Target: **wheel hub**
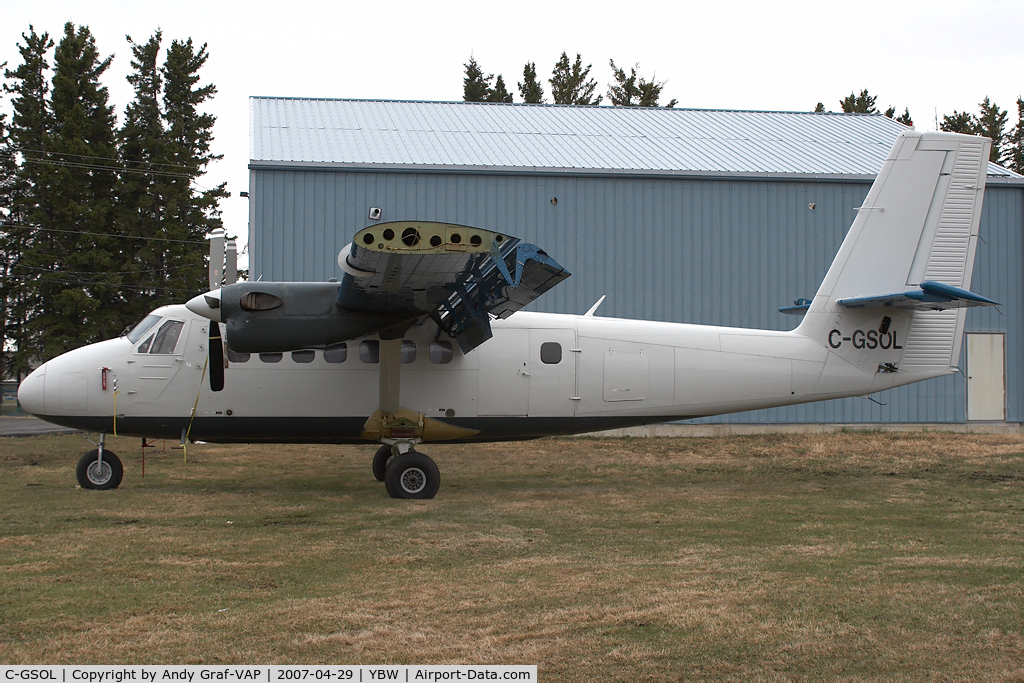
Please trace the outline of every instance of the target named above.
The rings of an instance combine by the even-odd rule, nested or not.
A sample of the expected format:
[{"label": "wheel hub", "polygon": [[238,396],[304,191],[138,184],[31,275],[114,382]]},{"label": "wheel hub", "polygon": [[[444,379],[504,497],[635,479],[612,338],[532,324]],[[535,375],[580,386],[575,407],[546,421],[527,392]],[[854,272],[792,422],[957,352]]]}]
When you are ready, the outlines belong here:
[{"label": "wheel hub", "polygon": [[423,470],[415,467],[411,467],[403,472],[400,479],[400,483],[402,488],[406,493],[415,494],[421,491],[426,487],[427,481],[427,477]]},{"label": "wheel hub", "polygon": [[87,468],[87,475],[90,481],[97,485],[102,485],[106,483],[111,479],[112,473],[112,469],[107,462],[94,462]]}]

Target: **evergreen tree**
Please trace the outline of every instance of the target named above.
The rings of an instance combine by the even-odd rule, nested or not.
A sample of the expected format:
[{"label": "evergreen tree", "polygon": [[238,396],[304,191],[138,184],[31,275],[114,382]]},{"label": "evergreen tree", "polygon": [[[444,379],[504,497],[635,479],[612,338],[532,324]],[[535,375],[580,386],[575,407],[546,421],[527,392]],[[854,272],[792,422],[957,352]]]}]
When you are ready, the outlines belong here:
[{"label": "evergreen tree", "polygon": [[570,65],[568,56],[564,51],[553,69],[552,76],[549,80],[553,100],[555,104],[586,105],[598,105],[602,100],[602,96],[592,97],[597,85],[596,80],[587,78],[592,65],[582,66],[581,54],[577,53],[575,62]]},{"label": "evergreen tree", "polygon": [[967,112],[959,112],[955,110],[952,115],[944,115],[939,127],[942,131],[974,135],[978,134],[978,129],[977,122],[974,116]]},{"label": "evergreen tree", "polygon": [[527,103],[544,103],[544,92],[543,88],[537,79],[536,67],[534,62],[529,62],[524,66],[523,75],[523,81],[518,83],[518,88],[523,101]]},{"label": "evergreen tree", "polygon": [[165,129],[166,163],[176,172],[163,176],[163,204],[160,223],[161,237],[183,242],[166,242],[162,250],[162,261],[155,264],[158,276],[156,302],[180,301],[182,297],[201,292],[207,287],[207,253],[203,239],[206,234],[223,226],[219,204],[220,200],[228,196],[223,183],[211,189],[194,190],[193,186],[204,174],[209,162],[223,158],[210,152],[215,116],[201,112],[201,106],[216,94],[216,87],[211,84],[199,86],[199,71],[208,59],[206,43],[197,49],[190,38],[184,41],[174,40],[169,47],[161,72],[164,82],[163,108]]},{"label": "evergreen tree", "polygon": [[822,102],[819,101],[813,111],[816,113],[823,113],[825,112],[825,108]]},{"label": "evergreen tree", "polygon": [[5,77],[12,82],[4,85],[4,92],[13,95],[11,100],[12,116],[7,128],[7,141],[10,150],[20,155],[24,162],[17,166],[13,158],[9,158],[6,169],[14,177],[7,187],[7,217],[2,236],[5,274],[3,286],[5,340],[11,344],[14,352],[6,355],[4,369],[8,376],[19,378],[27,373],[38,355],[26,324],[29,315],[46,305],[39,300],[40,272],[37,268],[27,268],[21,259],[38,245],[49,246],[54,240],[52,234],[32,231],[26,227],[48,222],[51,216],[49,184],[52,167],[46,163],[45,149],[52,134],[53,120],[48,104],[50,65],[46,56],[55,45],[46,32],[39,36],[31,25],[28,33],[21,34],[25,43],[17,46],[23,61],[15,70],[5,69]]},{"label": "evergreen tree", "polygon": [[492,74],[485,77],[474,57],[471,55],[469,62],[464,65],[465,69],[464,86],[464,101],[471,102],[480,102],[487,101],[489,93],[492,91],[491,86]]},{"label": "evergreen tree", "polygon": [[877,100],[877,96],[870,96],[867,89],[863,89],[859,95],[853,92],[847,97],[839,101],[844,113],[860,113],[871,114],[878,113],[875,104]]},{"label": "evergreen tree", "polygon": [[119,272],[123,269],[119,241],[113,233],[113,191],[116,179],[115,115],[108,101],[108,91],[98,80],[109,67],[112,57],[101,59],[89,28],[68,23],[54,54],[54,74],[49,106],[54,124],[46,149],[52,171],[48,180],[49,210],[41,227],[75,231],[38,237],[22,262],[37,270],[40,309],[33,312],[25,325],[42,361],[76,347],[117,335],[121,331],[117,311],[121,300]]},{"label": "evergreen tree", "polygon": [[997,163],[1002,163],[1004,155],[1004,147],[1006,143],[1006,126],[1008,114],[1006,110],[1002,110],[986,96],[979,105],[980,113],[976,120],[977,128],[977,134],[990,138],[992,142],[990,154],[990,161]]},{"label": "evergreen tree", "polygon": [[[623,69],[616,67],[614,61],[610,59],[610,64],[616,84],[609,86],[608,95],[614,106],[625,106],[658,107],[660,95],[665,82],[658,82],[653,78],[649,81],[637,75],[638,63],[631,68],[631,74],[627,77]],[[678,102],[673,98],[665,107],[672,108]]]},{"label": "evergreen tree", "polygon": [[1018,96],[1017,103],[1017,109],[1018,123],[1011,131],[1007,139],[1007,164],[1009,168],[1019,174],[1024,174],[1024,99]]},{"label": "evergreen tree", "polygon": [[494,87],[488,91],[486,101],[490,102],[513,103],[513,95],[507,89],[501,74],[497,74]]},{"label": "evergreen tree", "polygon": [[[15,190],[17,166],[15,159],[16,155],[9,136],[6,113],[0,113],[0,342],[5,342],[8,323],[9,309],[12,297],[16,293],[10,289],[13,266],[20,255],[18,240],[12,240],[10,231],[20,232],[17,228],[5,226],[3,222],[9,220]],[[0,380],[8,377],[6,343],[0,343]],[[6,62],[1,67],[6,67]]]},{"label": "evergreen tree", "polygon": [[901,123],[907,126],[913,126],[913,121],[908,108],[905,108],[904,113],[894,119]]},{"label": "evergreen tree", "polygon": [[117,226],[127,255],[124,296],[129,302],[124,314],[127,321],[140,318],[158,304],[156,276],[162,261],[163,243],[146,239],[160,235],[166,189],[163,174],[179,170],[166,164],[165,128],[160,104],[163,91],[163,79],[158,67],[162,33],[158,30],[145,44],[138,44],[126,36],[133,55],[131,65],[134,70],[127,78],[136,93],[125,111],[125,122],[118,135],[118,145],[123,169],[118,179],[116,193],[118,204]]}]

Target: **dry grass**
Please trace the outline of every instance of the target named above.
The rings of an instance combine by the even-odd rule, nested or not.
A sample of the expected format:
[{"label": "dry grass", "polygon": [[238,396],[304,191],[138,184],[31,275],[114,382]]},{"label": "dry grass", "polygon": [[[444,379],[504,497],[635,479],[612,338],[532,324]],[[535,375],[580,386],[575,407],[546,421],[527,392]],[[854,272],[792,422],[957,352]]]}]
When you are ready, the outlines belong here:
[{"label": "dry grass", "polygon": [[1024,440],[1017,436],[869,433],[682,439],[556,439],[516,444],[425,447],[442,468],[442,490],[434,501],[392,501],[369,473],[370,447],[193,445],[185,467],[179,451],[149,452],[146,479],[140,478],[137,441],[124,439],[111,443],[127,465],[124,485],[115,493],[76,490],[72,467],[88,444],[74,436],[0,440],[0,661],[7,663],[329,663],[537,663],[545,679],[793,677],[1023,678]]}]

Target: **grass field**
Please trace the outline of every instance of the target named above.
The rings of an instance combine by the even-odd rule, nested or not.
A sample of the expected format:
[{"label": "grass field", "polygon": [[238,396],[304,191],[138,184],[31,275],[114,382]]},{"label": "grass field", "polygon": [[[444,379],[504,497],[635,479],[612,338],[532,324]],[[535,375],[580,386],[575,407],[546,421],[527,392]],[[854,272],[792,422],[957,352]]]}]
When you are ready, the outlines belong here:
[{"label": "grass field", "polygon": [[371,476],[369,447],[194,445],[185,466],[180,451],[149,451],[143,480],[136,439],[108,440],[125,464],[125,481],[117,492],[77,490],[73,466],[89,445],[79,435],[0,440],[0,663],[537,663],[542,680],[776,677],[1024,678],[1024,440],[1020,436],[868,433],[680,439],[553,439],[517,444],[429,447],[442,471],[442,489],[434,501],[393,501]]}]

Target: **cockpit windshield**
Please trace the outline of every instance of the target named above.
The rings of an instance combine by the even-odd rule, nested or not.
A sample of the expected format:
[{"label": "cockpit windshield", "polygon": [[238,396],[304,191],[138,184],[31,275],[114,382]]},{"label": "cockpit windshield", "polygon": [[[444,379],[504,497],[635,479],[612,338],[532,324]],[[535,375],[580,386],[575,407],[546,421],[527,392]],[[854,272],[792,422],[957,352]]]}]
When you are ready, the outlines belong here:
[{"label": "cockpit windshield", "polygon": [[162,318],[161,316],[154,314],[150,314],[127,333],[127,337],[131,343],[135,343]]}]

